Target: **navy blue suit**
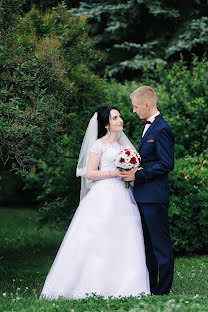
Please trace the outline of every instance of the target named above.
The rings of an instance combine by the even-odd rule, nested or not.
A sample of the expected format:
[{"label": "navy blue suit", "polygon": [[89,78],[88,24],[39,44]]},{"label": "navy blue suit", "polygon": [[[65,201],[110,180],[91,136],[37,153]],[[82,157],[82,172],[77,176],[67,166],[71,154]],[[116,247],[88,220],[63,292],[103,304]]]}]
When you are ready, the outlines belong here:
[{"label": "navy blue suit", "polygon": [[134,192],[134,196],[139,208],[141,216],[143,228],[146,253],[146,259],[149,272],[151,293],[158,295],[169,294],[172,283],[174,267],[174,261],[173,250],[170,236],[168,212],[169,195],[168,180],[168,174],[174,167],[174,137],[171,128],[160,114],[152,123],[139,143],[138,147],[138,151],[141,156],[141,164],[142,170],[138,171],[135,175]]}]

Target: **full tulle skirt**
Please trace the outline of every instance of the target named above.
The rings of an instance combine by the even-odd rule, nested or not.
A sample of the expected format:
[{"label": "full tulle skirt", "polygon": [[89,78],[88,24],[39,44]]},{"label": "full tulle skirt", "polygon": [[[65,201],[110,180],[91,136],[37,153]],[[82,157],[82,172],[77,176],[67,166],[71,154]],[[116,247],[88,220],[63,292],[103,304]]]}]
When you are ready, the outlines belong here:
[{"label": "full tulle skirt", "polygon": [[118,178],[111,178],[95,182],[91,189],[80,203],[68,229],[44,284],[41,294],[41,298],[56,299],[60,296],[70,299],[70,298],[79,299],[94,294],[103,296],[107,299],[109,296],[118,297],[139,296],[141,293],[146,294],[150,294],[149,285],[149,276],[146,264],[143,235],[141,221],[139,212],[130,189],[126,189],[123,181]]}]

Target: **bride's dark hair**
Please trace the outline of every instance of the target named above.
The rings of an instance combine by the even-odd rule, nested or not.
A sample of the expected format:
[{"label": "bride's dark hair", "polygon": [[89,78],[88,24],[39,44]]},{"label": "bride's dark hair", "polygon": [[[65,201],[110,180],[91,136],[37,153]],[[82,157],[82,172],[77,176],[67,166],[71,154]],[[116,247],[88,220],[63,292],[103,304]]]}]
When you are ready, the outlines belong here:
[{"label": "bride's dark hair", "polygon": [[119,112],[118,108],[111,106],[101,106],[97,109],[98,117],[97,115],[98,125],[98,139],[102,137],[107,134],[107,129],[105,128],[109,123],[110,115],[110,111],[113,109],[117,110],[120,114],[120,110]]}]

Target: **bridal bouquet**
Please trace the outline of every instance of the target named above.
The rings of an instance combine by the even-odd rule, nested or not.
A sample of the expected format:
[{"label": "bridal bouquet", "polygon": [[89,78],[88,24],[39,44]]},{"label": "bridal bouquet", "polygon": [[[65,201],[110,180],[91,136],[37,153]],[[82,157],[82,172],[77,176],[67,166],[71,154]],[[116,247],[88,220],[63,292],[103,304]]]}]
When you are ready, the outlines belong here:
[{"label": "bridal bouquet", "polygon": [[[129,148],[127,148],[118,153],[115,159],[115,164],[117,168],[121,171],[124,169],[128,171],[129,170],[140,166],[141,158],[139,154],[135,151]],[[127,181],[125,182],[126,188],[129,188],[130,182],[131,181]]]}]

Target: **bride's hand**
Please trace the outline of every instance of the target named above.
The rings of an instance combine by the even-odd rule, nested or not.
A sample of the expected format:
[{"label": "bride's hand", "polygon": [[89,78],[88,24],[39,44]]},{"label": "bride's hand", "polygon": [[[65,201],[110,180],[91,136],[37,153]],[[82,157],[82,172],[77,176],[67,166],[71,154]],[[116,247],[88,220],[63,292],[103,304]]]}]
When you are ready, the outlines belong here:
[{"label": "bride's hand", "polygon": [[111,176],[121,177],[121,171],[117,169],[115,170],[111,170]]},{"label": "bride's hand", "polygon": [[132,169],[127,171],[123,169],[120,176],[125,180],[123,181],[134,181],[135,179],[135,173],[140,170],[144,168],[132,168]]},{"label": "bride's hand", "polygon": [[[123,177],[122,172],[126,172],[125,168],[124,170],[123,168],[122,171],[121,171],[117,169],[115,170],[111,170],[111,176],[113,176],[122,177],[123,179]],[[134,174],[138,171],[144,168],[141,167],[139,168],[134,168],[130,170]]]}]

